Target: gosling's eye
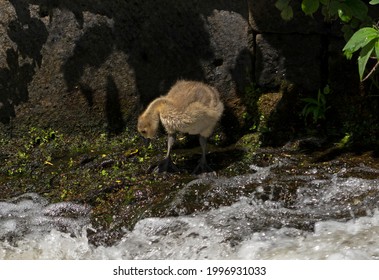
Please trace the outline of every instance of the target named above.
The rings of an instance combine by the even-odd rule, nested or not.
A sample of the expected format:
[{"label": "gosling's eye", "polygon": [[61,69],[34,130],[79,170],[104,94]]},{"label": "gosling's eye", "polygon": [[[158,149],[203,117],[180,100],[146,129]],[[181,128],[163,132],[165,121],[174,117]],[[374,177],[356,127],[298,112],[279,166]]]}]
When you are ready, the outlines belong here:
[{"label": "gosling's eye", "polygon": [[141,133],[141,134],[145,135],[146,134],[146,130],[142,130]]}]

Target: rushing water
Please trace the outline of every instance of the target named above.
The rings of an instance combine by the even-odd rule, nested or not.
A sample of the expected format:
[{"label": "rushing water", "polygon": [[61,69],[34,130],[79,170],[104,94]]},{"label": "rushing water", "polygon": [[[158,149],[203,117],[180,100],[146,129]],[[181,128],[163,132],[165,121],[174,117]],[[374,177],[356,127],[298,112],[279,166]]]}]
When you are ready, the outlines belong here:
[{"label": "rushing water", "polygon": [[[320,171],[316,169],[309,170],[305,175],[291,175],[276,181],[274,171],[279,165],[264,167],[251,166],[251,174],[227,178],[197,179],[189,183],[185,188],[189,188],[205,182],[223,191],[236,186],[241,188],[253,182],[263,187],[257,187],[255,192],[248,196],[244,196],[231,205],[188,216],[144,219],[138,222],[132,231],[125,230],[124,236],[117,244],[107,247],[95,246],[88,241],[87,232],[90,228],[89,219],[90,209],[82,205],[71,203],[49,204],[46,200],[35,194],[26,194],[9,201],[0,202],[0,259],[379,259],[379,213],[378,209],[379,181],[375,179],[363,179],[356,176],[344,176],[349,170],[343,169],[322,177],[313,176]],[[296,198],[290,205],[270,199],[259,199],[259,193],[268,187],[274,189],[278,186],[294,180],[300,182],[296,192]],[[378,174],[378,171],[361,165],[361,171]]]}]

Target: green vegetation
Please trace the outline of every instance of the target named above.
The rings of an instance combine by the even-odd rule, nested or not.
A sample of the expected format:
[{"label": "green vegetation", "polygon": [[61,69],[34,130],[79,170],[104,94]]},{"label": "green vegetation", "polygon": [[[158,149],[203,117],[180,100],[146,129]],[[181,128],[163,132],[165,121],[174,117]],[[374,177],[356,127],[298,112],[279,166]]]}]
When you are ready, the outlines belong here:
[{"label": "green vegetation", "polygon": [[336,147],[342,149],[347,147],[351,144],[352,140],[352,134],[350,133],[346,133],[342,139],[337,143],[336,142]]},{"label": "green vegetation", "polygon": [[242,116],[245,122],[245,125],[248,131],[253,132],[257,132],[260,127],[261,118],[265,117],[261,115],[260,115],[258,111],[258,103],[259,99],[262,94],[261,90],[260,89],[256,84],[252,83],[250,85],[246,86],[244,96],[243,94],[244,103],[247,107],[246,110]]},{"label": "green vegetation", "polygon": [[[1,195],[2,199],[10,198],[26,192],[36,192],[48,198],[50,202],[69,201],[75,201],[91,205],[93,212],[93,225],[97,227],[110,228],[115,223],[114,218],[132,204],[141,199],[140,196],[155,189],[164,189],[172,186],[155,174],[147,174],[146,171],[151,163],[157,161],[160,155],[153,151],[152,146],[145,146],[135,133],[126,132],[120,136],[109,138],[104,134],[91,137],[82,135],[64,135],[50,129],[31,128],[21,137],[1,136],[0,155],[2,162],[0,166],[0,175]],[[127,221],[127,226],[132,226],[145,211],[145,207],[137,207],[132,209],[133,218]],[[153,200],[157,199],[163,194],[159,192]],[[125,224],[124,220],[120,219],[119,223]],[[161,146],[160,142],[155,147]]]},{"label": "green vegetation", "polygon": [[[307,15],[311,16],[319,10],[320,10],[326,21],[330,21],[338,19],[343,23],[342,30],[347,41],[343,49],[345,55],[348,59],[352,59],[353,53],[360,51],[357,60],[360,79],[365,80],[375,72],[379,65],[379,29],[378,24],[368,16],[369,8],[364,1],[358,0],[301,0],[301,10]],[[289,20],[293,18],[293,8],[291,4],[292,0],[277,0],[276,6],[281,12],[282,19]],[[376,61],[373,67],[369,70],[365,78],[364,73],[366,70],[367,64],[370,58]],[[373,0],[369,2],[370,6],[379,4],[379,0]]]},{"label": "green vegetation", "polygon": [[[169,215],[167,206],[185,184],[194,179],[190,173],[197,164],[201,154],[200,148],[177,150],[185,144],[178,141],[173,158],[183,172],[179,174],[158,174],[149,172],[151,166],[158,163],[166,153],[166,138],[165,134],[148,146],[134,131],[126,131],[120,135],[109,137],[105,134],[95,135],[66,135],[54,130],[37,128],[33,127],[20,136],[0,134],[0,158],[2,162],[0,170],[1,199],[8,199],[29,192],[35,192],[45,197],[51,202],[72,201],[90,205],[92,209],[92,225],[96,228],[101,228],[107,230],[121,230],[121,228],[132,228],[137,221],[144,217]],[[210,164],[214,163],[220,174],[232,174],[230,170],[239,171],[243,168],[248,169],[248,164],[239,161],[242,153],[235,150],[223,152],[216,152],[224,148],[212,146],[209,158]],[[216,145],[221,135],[215,134]],[[232,164],[236,164],[229,169],[221,170]]]},{"label": "green vegetation", "polygon": [[[352,58],[354,52],[360,51],[358,58],[358,64],[359,74],[361,81],[365,80],[372,75],[379,65],[379,26],[375,26],[373,27],[367,27],[359,29],[350,39],[345,46],[343,50],[345,55],[348,59]],[[366,77],[363,77],[367,64],[370,58],[376,59],[377,61],[372,70],[368,73]]]},{"label": "green vegetation", "polygon": [[324,86],[326,87],[322,90],[324,91],[319,90],[317,96],[317,98],[305,98],[301,100],[306,103],[301,113],[302,116],[305,120],[307,123],[307,119],[311,116],[312,118],[313,124],[317,124],[320,120],[324,120],[326,111],[330,108],[327,104],[326,97],[330,92],[330,90],[329,86]]},{"label": "green vegetation", "polygon": [[[318,91],[317,97],[301,99],[305,103],[301,115],[305,120],[312,119],[312,125],[319,125],[326,118],[325,113],[333,103],[335,108],[338,118],[323,123],[328,134],[332,135],[337,142],[337,147],[358,149],[372,147],[376,149],[379,137],[379,130],[377,110],[379,106],[378,102],[379,77],[378,73],[379,63],[379,16],[373,13],[374,5],[379,5],[379,0],[366,1],[358,0],[304,0],[300,1],[284,0],[278,0],[275,7],[280,10],[283,20],[291,20],[294,16],[294,11],[300,10],[306,15],[313,17],[315,14],[322,15],[326,22],[339,21],[346,43],[341,51],[347,59],[356,59],[359,77],[362,84],[360,92],[353,96],[334,96],[328,102],[326,97],[330,92],[329,87]],[[339,107],[337,97],[346,108]],[[369,15],[377,17],[372,19]],[[311,124],[306,121],[306,125]]]}]

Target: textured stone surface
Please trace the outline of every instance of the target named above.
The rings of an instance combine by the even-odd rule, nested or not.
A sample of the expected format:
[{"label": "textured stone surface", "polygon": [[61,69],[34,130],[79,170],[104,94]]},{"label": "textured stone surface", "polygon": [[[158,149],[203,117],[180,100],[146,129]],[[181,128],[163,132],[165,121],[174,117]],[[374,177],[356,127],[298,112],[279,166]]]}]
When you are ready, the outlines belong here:
[{"label": "textured stone surface", "polygon": [[277,34],[264,34],[256,36],[256,78],[259,85],[271,88],[279,86],[284,80],[302,87],[308,90],[316,90],[320,87],[321,81],[321,71],[322,67],[321,50],[321,37],[318,35],[311,35],[293,34],[289,35]]},{"label": "textured stone surface", "polygon": [[293,19],[289,21],[285,21],[281,18],[280,11],[275,6],[276,0],[248,0],[250,24],[251,24],[253,30],[258,33],[300,33],[304,34],[317,33],[324,33],[325,31],[323,22],[318,14],[314,14],[314,19],[305,15],[300,9],[300,5],[297,1],[293,1],[294,15]]},{"label": "textured stone surface", "polygon": [[166,92],[177,79],[194,79],[208,82],[219,88],[227,103],[233,105],[228,112],[233,117],[227,118],[227,123],[236,129],[240,126],[237,116],[241,108],[238,95],[249,81],[248,77],[251,70],[251,61],[247,3],[243,1],[202,1],[198,0],[184,1],[165,0],[161,1],[123,1],[69,0],[65,1],[25,0],[1,1],[1,27],[0,78],[1,83],[0,112],[1,122],[17,124],[52,126],[66,131],[105,130],[112,132],[120,132],[127,126],[134,127],[135,118],[141,108],[154,98]]},{"label": "textured stone surface", "polygon": [[[314,94],[328,82],[337,93],[357,92],[357,71],[354,62],[347,62],[341,54],[343,41],[336,33],[340,26],[325,26],[318,13],[312,18],[295,9],[294,20],[287,22],[283,21],[274,5],[277,0],[179,0],[163,0],[159,1],[141,0],[61,0],[10,0],[0,2],[0,124],[11,124],[13,128],[33,126],[52,127],[64,132],[103,132],[118,133],[135,126],[136,116],[154,98],[166,93],[177,79],[193,79],[207,82],[219,89],[226,104],[222,125],[232,138],[238,138],[242,129],[251,127],[255,123],[246,124],[246,112],[251,115],[255,110],[259,96],[249,96],[247,89],[253,86],[262,87],[264,91],[277,92],[284,81],[293,84],[303,92]],[[352,85],[345,82],[352,80]]]}]

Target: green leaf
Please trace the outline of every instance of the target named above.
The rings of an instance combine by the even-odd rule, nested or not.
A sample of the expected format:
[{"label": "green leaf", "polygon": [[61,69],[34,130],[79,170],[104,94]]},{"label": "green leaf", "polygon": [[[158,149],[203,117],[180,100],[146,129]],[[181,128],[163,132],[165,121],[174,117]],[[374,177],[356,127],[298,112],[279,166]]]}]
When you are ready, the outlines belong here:
[{"label": "green leaf", "polygon": [[377,40],[375,44],[375,51],[377,59],[379,60],[379,40]]},{"label": "green leaf", "polygon": [[360,53],[360,55],[358,59],[358,65],[360,80],[364,79],[363,78],[363,75],[369,58],[374,50],[375,41],[371,41],[370,43],[363,47]]},{"label": "green leaf", "polygon": [[293,10],[291,6],[288,6],[284,8],[281,13],[281,17],[285,20],[291,20],[293,17]]},{"label": "green leaf", "polygon": [[373,28],[367,27],[365,28],[360,29],[356,32],[355,32],[348,42],[346,44],[343,49],[344,50],[346,56],[346,53],[352,53],[356,51],[365,46],[374,39],[379,37],[379,31]]},{"label": "green leaf", "polygon": [[379,4],[379,0],[373,0],[369,2],[372,6],[373,5]]},{"label": "green leaf", "polygon": [[368,8],[366,4],[363,1],[359,0],[346,0],[345,2],[348,7],[349,7],[351,11],[353,16],[363,21],[367,16],[368,12]]},{"label": "green leaf", "polygon": [[325,105],[326,101],[325,95],[323,94],[319,91],[318,96],[318,103],[321,105]]},{"label": "green leaf", "polygon": [[319,7],[320,4],[319,0],[303,0],[301,5],[303,12],[307,15],[311,15],[317,11]]},{"label": "green leaf", "polygon": [[338,15],[341,20],[346,23],[350,22],[352,18],[352,14],[350,8],[346,6],[346,7],[343,8],[345,9],[338,9]]},{"label": "green leaf", "polygon": [[287,7],[289,6],[290,0],[279,0],[275,3],[275,7],[281,11]]},{"label": "green leaf", "polygon": [[323,90],[323,94],[327,95],[328,94],[331,92],[330,86],[328,85],[326,85]]},{"label": "green leaf", "polygon": [[301,101],[308,103],[309,106],[313,104],[314,105],[319,105],[319,103],[316,99],[312,98],[304,98],[300,100],[303,100]]},{"label": "green leaf", "polygon": [[337,0],[332,0],[329,5],[329,12],[331,16],[337,15],[338,14],[338,10],[341,9],[341,3]]},{"label": "green leaf", "polygon": [[327,5],[330,0],[319,0],[320,3],[324,5]]}]

